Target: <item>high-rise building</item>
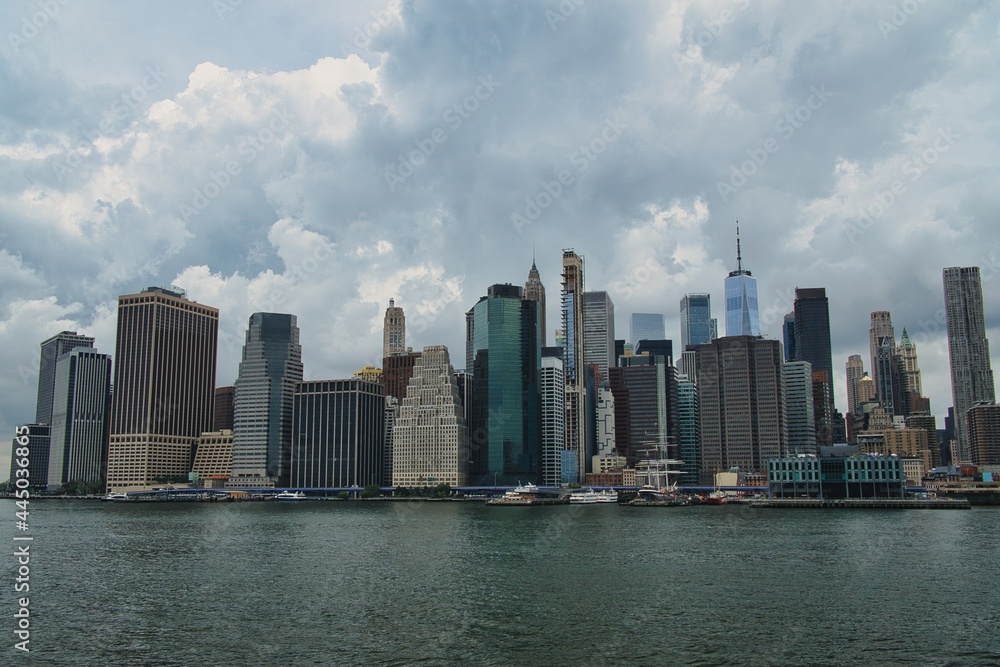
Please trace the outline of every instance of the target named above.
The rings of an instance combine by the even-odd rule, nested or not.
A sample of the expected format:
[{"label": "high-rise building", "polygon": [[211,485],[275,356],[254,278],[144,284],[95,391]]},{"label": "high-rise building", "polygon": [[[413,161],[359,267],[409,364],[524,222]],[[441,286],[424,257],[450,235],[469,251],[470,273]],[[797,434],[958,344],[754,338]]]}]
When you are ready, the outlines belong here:
[{"label": "high-rise building", "polygon": [[50,452],[50,426],[46,424],[23,424],[16,426],[12,444],[10,462],[9,480],[12,484],[21,476],[16,472],[25,468],[18,463],[27,458],[27,477],[29,488],[43,490],[47,487]]},{"label": "high-rise building", "polygon": [[680,301],[681,351],[686,350],[689,345],[698,345],[710,342],[715,335],[716,321],[711,315],[711,304],[710,295],[706,293],[690,293],[683,296]]},{"label": "high-rise building", "polygon": [[809,362],[814,372],[821,371],[826,373],[831,419],[836,408],[834,394],[830,320],[828,299],[824,288],[795,288],[794,308],[795,346],[796,360]]},{"label": "high-rise building", "polygon": [[928,446],[930,450],[931,462],[931,467],[936,467],[941,465],[941,461],[940,440],[936,426],[936,418],[928,412],[923,413],[912,413],[905,418],[905,424],[907,428],[921,428],[927,432]]},{"label": "high-rise building", "polygon": [[[895,337],[890,311],[872,311],[870,317],[870,328],[869,332],[871,369],[870,374],[875,384],[877,400],[884,405],[884,399],[880,393],[883,383],[891,389],[891,378],[879,378],[879,363],[880,353],[884,360],[895,355]],[[880,351],[887,343],[891,349],[890,352]]]},{"label": "high-rise building", "polygon": [[383,331],[383,357],[387,357],[391,355],[405,352],[405,316],[402,308],[394,306],[394,300],[390,298],[388,307],[385,312]]},{"label": "high-rise building", "polygon": [[40,355],[35,420],[36,424],[50,424],[51,420],[55,382],[55,367],[58,358],[77,347],[92,348],[95,338],[81,335],[74,331],[64,331],[40,343]]},{"label": "high-rise building", "polygon": [[[566,374],[566,449],[572,452],[578,467],[577,478],[581,480],[585,477],[587,438],[586,391],[584,372],[584,337],[582,300],[584,291],[584,259],[571,249],[563,250],[563,266],[561,299],[563,363]],[[573,457],[564,457],[564,463],[568,461]]]},{"label": "high-rise building", "polygon": [[382,383],[385,388],[386,395],[394,397],[400,402],[406,397],[406,391],[409,381],[413,374],[416,365],[422,353],[412,351],[385,357],[382,362]]},{"label": "high-rise building", "polygon": [[810,363],[806,361],[793,361],[782,364],[782,371],[785,388],[786,413],[788,428],[788,449],[791,454],[814,454],[818,453],[813,395],[813,371]]},{"label": "high-rise building", "polygon": [[197,476],[198,483],[207,488],[217,488],[225,485],[231,475],[233,436],[232,429],[222,429],[217,431],[201,433],[197,441],[196,450],[191,472]]},{"label": "high-rise building", "polygon": [[848,408],[850,414],[857,414],[859,410],[858,389],[857,384],[860,379],[865,375],[863,361],[860,355],[855,354],[849,356],[845,366],[846,372],[846,377]]},{"label": "high-rise building", "polygon": [[995,466],[1000,465],[1000,406],[987,402],[973,404],[965,413],[967,433],[971,462],[978,466]]},{"label": "high-rise building", "polygon": [[393,477],[393,468],[394,434],[395,423],[399,415],[400,404],[397,398],[393,396],[385,395],[384,427],[383,432],[384,441],[383,454],[382,486],[388,486],[392,485]]},{"label": "high-rise building", "polygon": [[782,329],[784,346],[784,356],[786,361],[795,361],[797,352],[796,346],[795,329],[795,317],[794,312],[788,313],[784,316]]},{"label": "high-rise building", "polygon": [[903,414],[908,415],[914,412],[921,412],[922,388],[921,374],[918,361],[916,345],[909,338],[907,330],[904,328],[897,350],[897,365],[900,376],[900,385],[901,389]]},{"label": "high-rise building", "polygon": [[342,488],[381,485],[383,471],[385,403],[382,385],[361,379],[350,379],[301,382],[295,385],[293,404],[290,485],[297,488]]},{"label": "high-rise building", "polygon": [[531,269],[529,271],[528,278],[524,287],[523,298],[526,299],[536,301],[538,305],[540,324],[540,340],[543,347],[547,345],[546,312],[546,305],[545,288],[541,281],[540,276],[533,257]]},{"label": "high-rise building", "polygon": [[877,394],[873,378],[865,372],[856,384],[856,398],[859,415],[862,411],[862,406],[866,403],[876,402],[877,398]]},{"label": "high-rise building", "polygon": [[474,361],[474,314],[472,308],[465,313],[465,321],[466,347],[465,370],[471,373]]},{"label": "high-rise building", "polygon": [[875,375],[877,401],[890,414],[903,414],[901,410],[902,402],[900,390],[900,381],[901,377],[898,366],[898,357],[893,340],[888,336],[884,336],[879,341],[873,368]]},{"label": "high-rise building", "polygon": [[539,471],[541,452],[541,435],[539,377],[541,350],[538,326],[538,302],[522,299],[522,289],[517,286],[497,284],[490,287],[487,294],[473,308],[475,319],[475,347],[472,433],[478,450],[472,452],[474,483],[486,484],[536,481]]},{"label": "high-rise building", "polygon": [[672,458],[676,458],[678,453],[676,448],[680,443],[678,380],[679,375],[672,363],[671,341],[644,341],[633,355],[620,358],[618,367],[610,368],[610,386],[614,400],[616,444],[618,454],[627,458],[630,465],[643,458],[658,458],[661,446],[666,445]]},{"label": "high-rise building", "polygon": [[233,427],[234,417],[235,385],[228,385],[230,386],[217,387],[215,391],[213,431],[218,432],[223,430],[232,431]]},{"label": "high-rise building", "polygon": [[730,272],[725,281],[726,309],[726,337],[743,336],[760,336],[760,330],[757,288],[757,282],[749,270],[743,270],[739,233],[739,229],[737,225],[737,269]]},{"label": "high-rise building", "polygon": [[606,291],[584,292],[582,301],[583,313],[583,332],[584,366],[597,365],[602,377],[607,378],[608,367],[615,365],[614,353],[615,349],[614,306],[611,298]]},{"label": "high-rise building", "polygon": [[631,313],[629,321],[629,335],[628,342],[635,346],[641,340],[658,340],[666,338],[665,334],[664,315],[657,313]]},{"label": "high-rise building", "polygon": [[780,342],[752,336],[720,338],[696,348],[699,379],[699,420],[701,435],[701,483],[712,484],[715,473],[737,467],[744,472],[764,472],[767,468],[767,459],[786,455],[788,438],[782,370],[783,357]]},{"label": "high-rise building", "polygon": [[392,486],[414,487],[431,486],[444,483],[453,486],[466,485],[470,457],[474,460],[481,453],[469,451],[469,434],[455,372],[451,364],[447,346],[437,345],[425,347],[415,367],[395,422],[393,436]]},{"label": "high-rise building", "polygon": [[213,427],[213,417],[219,310],[187,299],[182,291],[151,286],[140,293],[119,296],[107,481],[109,491],[151,486],[159,481],[185,477],[190,470],[197,437]]},{"label": "high-rise building", "polygon": [[291,424],[295,385],[303,380],[303,368],[296,315],[258,312],[250,316],[236,385],[234,405],[233,456],[230,486],[288,486],[290,482],[289,468],[292,442]]},{"label": "high-rise building", "polygon": [[540,375],[542,446],[541,465],[541,484],[546,485],[559,485],[562,481],[562,453],[565,449],[566,406],[565,383],[565,373],[561,356],[562,348],[543,348]]},{"label": "high-rise building", "polygon": [[681,474],[679,478],[679,484],[687,486],[694,486],[698,484],[700,464],[700,433],[698,415],[698,392],[697,385],[683,374],[678,377],[678,427],[680,444]]},{"label": "high-rise building", "polygon": [[[832,407],[832,399],[830,393],[830,384],[827,371],[814,371],[812,373],[812,388],[816,442],[817,447],[832,446],[836,440],[833,423],[835,412]],[[846,434],[840,433],[840,443],[846,438]],[[843,420],[842,416],[836,413],[837,418]]]},{"label": "high-rise building", "polygon": [[943,270],[947,330],[955,420],[957,448],[962,461],[969,461],[972,454],[968,437],[966,411],[978,403],[996,403],[994,380],[986,331],[982,288],[979,267],[950,267]]},{"label": "high-rise building", "polygon": [[66,482],[82,482],[92,484],[104,484],[106,462],[112,364],[110,355],[100,353],[89,347],[71,349],[56,361],[48,478],[49,490],[57,490]]}]

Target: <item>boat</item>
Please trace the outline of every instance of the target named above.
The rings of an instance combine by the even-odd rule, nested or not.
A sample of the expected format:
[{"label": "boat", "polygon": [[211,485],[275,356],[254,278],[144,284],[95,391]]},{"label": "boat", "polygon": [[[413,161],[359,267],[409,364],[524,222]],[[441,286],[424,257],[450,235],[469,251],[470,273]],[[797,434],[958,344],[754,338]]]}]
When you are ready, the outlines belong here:
[{"label": "boat", "polygon": [[728,494],[718,489],[717,489],[701,499],[701,504],[712,505],[717,505],[728,504],[729,500]]},{"label": "boat", "polygon": [[641,450],[645,455],[636,465],[636,479],[640,486],[635,498],[627,503],[631,506],[682,506],[690,504],[688,497],[677,491],[677,478],[682,472],[679,468],[684,461],[668,457],[668,443],[660,442],[658,443],[648,443],[647,449]]},{"label": "boat", "polygon": [[306,500],[306,495],[300,491],[293,492],[285,491],[274,496],[275,501],[297,501]]},{"label": "boat", "polygon": [[557,497],[542,493],[537,485],[529,484],[519,485],[513,489],[508,491],[502,496],[498,498],[493,498],[486,501],[486,505],[519,505],[523,506],[561,504],[566,504],[570,502],[569,498],[565,496]]},{"label": "boat", "polygon": [[593,504],[614,503],[618,503],[618,494],[615,490],[596,491],[588,486],[584,488],[567,494],[569,499],[570,504]]},{"label": "boat", "polygon": [[678,493],[674,487],[659,487],[652,485],[644,485],[638,491],[633,499],[627,503],[630,506],[685,506],[689,504],[688,497]]},{"label": "boat", "polygon": [[101,498],[102,501],[120,502],[129,500],[127,493],[115,492],[110,492]]}]

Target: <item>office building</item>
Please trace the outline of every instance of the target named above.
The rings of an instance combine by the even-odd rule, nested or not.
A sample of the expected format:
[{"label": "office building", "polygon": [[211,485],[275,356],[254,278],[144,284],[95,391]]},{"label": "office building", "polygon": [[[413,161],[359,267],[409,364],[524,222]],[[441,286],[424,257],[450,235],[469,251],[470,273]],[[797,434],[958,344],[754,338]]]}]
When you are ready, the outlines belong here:
[{"label": "office building", "polygon": [[975,404],[968,409],[965,414],[971,462],[978,466],[995,466],[1000,465],[1000,406],[993,403],[984,402]]},{"label": "office building", "polygon": [[621,357],[618,366],[610,369],[609,383],[614,402],[616,445],[617,454],[627,457],[629,466],[642,459],[660,458],[662,445],[669,448],[668,455],[672,458],[678,458],[680,440],[678,370],[672,365],[671,341],[643,341],[635,355]]},{"label": "office building", "polygon": [[664,315],[657,313],[631,313],[629,321],[629,336],[628,341],[633,347],[641,340],[658,340],[666,338],[665,333]]},{"label": "office building", "polygon": [[392,470],[392,485],[407,487],[434,486],[440,484],[455,486],[466,486],[470,459],[474,461],[482,452],[471,452],[469,445],[469,433],[456,377],[447,347],[438,345],[425,347],[417,364],[396,418],[393,431]]},{"label": "office building", "polygon": [[541,437],[539,372],[541,365],[541,350],[538,326],[538,302],[522,299],[522,289],[518,286],[497,284],[490,287],[487,294],[473,308],[475,320],[473,414],[472,432],[479,450],[473,453],[473,483],[493,484],[494,480],[510,484],[537,480],[541,462]]},{"label": "office building", "polygon": [[766,460],[787,454],[788,434],[782,368],[783,358],[780,342],[751,336],[720,338],[696,348],[698,373],[699,423],[701,438],[701,483],[712,485],[715,473],[737,467],[744,472],[760,473],[766,470]]},{"label": "office building", "polygon": [[782,370],[786,401],[786,414],[788,426],[788,449],[791,454],[816,454],[817,446],[816,427],[814,409],[814,400],[813,371],[810,363],[806,361],[793,361],[782,364]]},{"label": "office building", "polygon": [[212,429],[214,401],[219,310],[187,299],[182,291],[151,286],[140,293],[119,296],[107,481],[108,491],[148,487],[165,481],[185,480],[190,470],[196,441],[200,434]]},{"label": "office building", "polygon": [[398,420],[400,404],[397,398],[393,396],[385,395],[384,423],[383,434],[384,439],[383,452],[383,466],[381,480],[381,486],[391,486],[393,481],[394,432],[396,419]]},{"label": "office building", "polygon": [[216,388],[215,393],[213,427],[214,432],[225,430],[231,431],[233,429],[234,417],[235,385],[230,385]]},{"label": "office building", "polygon": [[726,314],[726,337],[743,336],[760,336],[760,328],[757,289],[757,282],[749,270],[743,269],[738,225],[737,228],[737,269],[730,272],[725,280]]},{"label": "office building", "polygon": [[541,462],[541,484],[546,485],[558,485],[562,483],[562,453],[566,447],[566,439],[565,435],[566,419],[565,373],[561,356],[561,348],[543,348],[540,375],[542,449]]},{"label": "office building", "polygon": [[107,448],[108,424],[110,413],[112,360],[109,355],[100,353],[89,346],[73,349],[58,358],[56,364],[50,435],[51,439],[48,472],[48,488],[56,491],[66,482],[81,482],[93,485],[104,485]]},{"label": "office building", "polygon": [[769,496],[775,498],[859,499],[878,498],[904,498],[906,481],[901,458],[895,457],[858,455],[858,447],[842,446],[824,447],[819,457],[777,457],[767,461]]},{"label": "office building", "polygon": [[385,311],[383,327],[383,358],[395,354],[406,352],[405,341],[405,316],[401,307],[395,307],[393,299],[389,299],[389,306]]},{"label": "office building", "polygon": [[[573,452],[578,466],[577,479],[583,479],[585,475],[586,451],[588,440],[586,406],[586,390],[584,374],[584,336],[583,321],[584,259],[571,249],[563,250],[563,264],[561,301],[563,362],[566,376],[566,449]],[[566,458],[564,464],[570,459]]]},{"label": "office building", "polygon": [[829,306],[825,288],[796,288],[794,301],[795,359],[809,362],[814,372],[825,372],[829,399],[830,415],[827,419],[831,419],[836,408],[834,395]]},{"label": "office building", "polygon": [[615,348],[614,305],[607,291],[584,291],[582,302],[583,312],[583,336],[584,366],[596,365],[602,377],[606,378],[609,366],[615,366],[614,352]]},{"label": "office building", "polygon": [[994,380],[986,331],[982,286],[979,267],[948,267],[943,272],[947,331],[955,421],[955,437],[961,462],[971,461],[972,452],[968,435],[966,411],[978,403],[996,403]]},{"label": "office building", "polygon": [[[698,345],[710,342],[713,338],[717,337],[717,322],[711,315],[711,302],[710,295],[706,293],[690,293],[683,296],[680,301],[681,351],[686,350],[689,345]],[[657,339],[663,339],[666,335],[661,335]]]},{"label": "office building", "polygon": [[18,464],[27,458],[27,477],[29,488],[41,491],[46,489],[49,480],[50,438],[50,426],[46,424],[24,424],[16,426],[11,448],[9,483],[14,484],[18,478],[26,477],[24,473],[18,474],[18,470],[25,468]]},{"label": "office building", "polygon": [[293,402],[290,486],[297,488],[362,488],[372,485],[382,485],[385,403],[382,385],[354,378],[338,380],[305,381],[295,385]]},{"label": "office building", "polygon": [[902,411],[904,415],[923,411],[921,402],[923,398],[921,374],[919,366],[916,346],[909,337],[906,329],[904,328],[897,350],[897,365],[900,376],[900,386],[902,394]]},{"label": "office building", "polygon": [[415,367],[421,356],[420,352],[409,351],[383,358],[382,365],[381,381],[385,388],[386,395],[394,397],[400,402],[406,397],[406,389]]},{"label": "office building", "polygon": [[72,349],[80,347],[87,348],[93,348],[94,337],[81,335],[74,331],[64,331],[40,343],[40,353],[35,420],[35,424],[50,424],[51,420],[55,383],[55,369],[57,360]]},{"label": "office building", "polygon": [[862,356],[855,354],[849,356],[845,366],[848,407],[850,414],[857,414],[859,410],[858,389],[858,383],[865,375]]},{"label": "office building", "polygon": [[242,487],[286,487],[290,484],[291,430],[292,406],[296,384],[303,380],[303,368],[296,315],[258,312],[250,316],[235,390],[234,411],[232,477],[230,485]]},{"label": "office building", "polygon": [[[532,300],[538,302],[540,337],[542,347],[547,346],[546,305],[545,288],[541,281],[540,276],[533,257],[531,269],[529,271],[528,278],[524,286],[523,299]],[[471,368],[470,362],[467,368]]]},{"label": "office building", "polygon": [[678,427],[680,447],[679,452],[682,463],[678,483],[685,486],[694,486],[698,484],[700,465],[700,433],[698,415],[698,392],[697,385],[682,374],[678,377]]},{"label": "office building", "polygon": [[784,316],[782,328],[784,348],[784,357],[786,361],[795,361],[797,352],[795,334],[795,318],[794,313],[788,313]]},{"label": "office building", "polygon": [[[870,346],[870,374],[875,384],[876,398],[883,406],[887,403],[881,392],[884,387],[888,387],[891,392],[892,382],[891,378],[880,377],[880,357],[884,362],[895,355],[895,340],[894,329],[889,311],[875,311],[870,314],[869,342]],[[881,348],[889,347],[888,352]],[[889,370],[887,365],[883,371]]]},{"label": "office building", "polygon": [[229,429],[221,429],[216,431],[202,433],[197,440],[195,455],[192,467],[192,481],[205,488],[223,488],[231,475],[232,454],[233,446],[233,432]]}]

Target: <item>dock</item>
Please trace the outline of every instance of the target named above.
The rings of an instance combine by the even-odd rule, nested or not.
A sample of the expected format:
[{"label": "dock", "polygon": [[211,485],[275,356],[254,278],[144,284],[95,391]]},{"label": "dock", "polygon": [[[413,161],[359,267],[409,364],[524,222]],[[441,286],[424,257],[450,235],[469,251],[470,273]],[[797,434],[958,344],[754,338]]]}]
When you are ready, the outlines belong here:
[{"label": "dock", "polygon": [[749,502],[750,508],[793,508],[816,509],[971,509],[971,503],[966,499],[939,498],[917,499],[887,498],[853,499],[782,498],[771,498],[767,499],[755,499]]}]

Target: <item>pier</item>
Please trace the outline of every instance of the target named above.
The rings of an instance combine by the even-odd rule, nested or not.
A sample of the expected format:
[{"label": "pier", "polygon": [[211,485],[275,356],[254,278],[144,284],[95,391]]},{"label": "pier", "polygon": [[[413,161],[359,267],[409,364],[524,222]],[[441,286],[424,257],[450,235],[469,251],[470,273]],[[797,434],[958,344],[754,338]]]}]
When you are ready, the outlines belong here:
[{"label": "pier", "polygon": [[753,499],[749,504],[750,508],[793,508],[816,509],[971,509],[971,505],[967,499],[951,499],[939,498],[917,499],[891,498],[845,499],[791,498],[777,498],[765,499]]}]

